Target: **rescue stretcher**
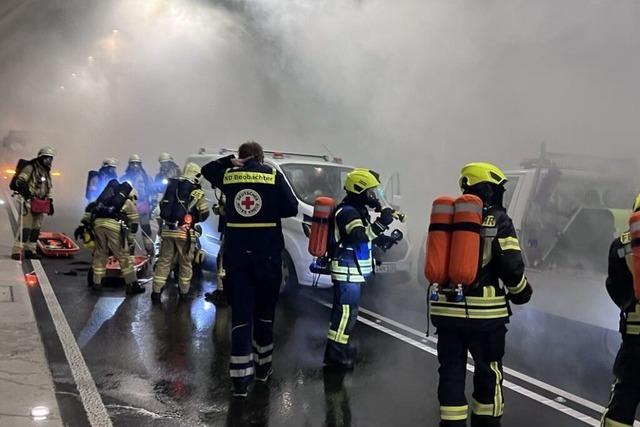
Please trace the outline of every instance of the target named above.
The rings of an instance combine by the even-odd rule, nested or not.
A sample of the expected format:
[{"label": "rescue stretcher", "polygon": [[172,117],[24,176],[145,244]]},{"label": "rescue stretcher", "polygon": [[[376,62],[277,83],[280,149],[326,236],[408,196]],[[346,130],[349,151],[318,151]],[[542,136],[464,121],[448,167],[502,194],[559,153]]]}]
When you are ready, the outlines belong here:
[{"label": "rescue stretcher", "polygon": [[78,253],[80,248],[72,238],[63,233],[57,232],[40,232],[37,242],[37,249],[43,256],[50,257],[71,257]]},{"label": "rescue stretcher", "polygon": [[[114,280],[121,279],[121,270],[120,265],[116,258],[110,255],[107,262],[105,279],[110,280]],[[150,262],[150,257],[147,255],[132,255],[135,271],[139,279],[144,277]],[[90,268],[87,277],[87,282],[88,286],[93,286],[93,268]]]}]

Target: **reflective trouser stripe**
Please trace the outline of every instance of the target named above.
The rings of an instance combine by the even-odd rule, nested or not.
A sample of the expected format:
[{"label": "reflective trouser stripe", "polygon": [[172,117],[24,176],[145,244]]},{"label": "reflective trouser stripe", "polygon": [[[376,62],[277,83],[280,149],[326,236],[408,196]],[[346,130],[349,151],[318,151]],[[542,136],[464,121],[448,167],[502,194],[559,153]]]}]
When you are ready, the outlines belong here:
[{"label": "reflective trouser stripe", "polygon": [[527,281],[526,277],[523,275],[519,283],[516,285],[512,287],[511,286],[507,286],[509,293],[513,294],[517,294],[521,292],[525,289],[528,282]]},{"label": "reflective trouser stripe", "polygon": [[262,357],[257,354],[254,354],[254,359],[253,357],[254,362],[261,366],[272,362],[272,355],[270,355]]},{"label": "reflective trouser stripe", "polygon": [[251,362],[253,359],[252,355],[247,355],[245,356],[230,356],[230,363],[236,364],[240,364],[247,363]]},{"label": "reflective trouser stripe", "polygon": [[468,405],[464,405],[462,406],[440,406],[440,414],[441,420],[446,421],[457,421],[466,420],[468,415],[467,416],[468,410]]},{"label": "reflective trouser stripe", "polygon": [[350,307],[347,303],[342,306],[342,314],[340,322],[337,331],[329,330],[328,339],[337,342],[341,344],[348,344],[349,336],[344,333],[349,321],[350,313]]},{"label": "reflective trouser stripe", "polygon": [[606,417],[604,417],[601,424],[602,427],[633,427],[633,425],[631,424],[627,424],[615,421],[610,419]]},{"label": "reflective trouser stripe", "polygon": [[241,378],[251,376],[254,374],[254,367],[248,367],[250,368],[240,369],[230,369],[230,377],[235,378]]},{"label": "reflective trouser stripe", "polygon": [[491,362],[490,367],[494,372],[496,376],[496,383],[494,399],[494,408],[493,417],[500,417],[503,413],[503,404],[502,381],[502,373],[499,366],[499,362]]},{"label": "reflective trouser stripe", "polygon": [[272,351],[274,347],[273,344],[270,344],[266,346],[259,346],[254,340],[252,343],[254,348],[257,353],[262,354],[263,354],[269,351]]},{"label": "reflective trouser stripe", "polygon": [[[483,404],[478,402],[474,399],[472,399],[472,411],[474,415],[484,416],[495,417],[497,412],[494,404]],[[500,414],[503,412],[504,404],[502,404],[502,408],[499,410]]]}]

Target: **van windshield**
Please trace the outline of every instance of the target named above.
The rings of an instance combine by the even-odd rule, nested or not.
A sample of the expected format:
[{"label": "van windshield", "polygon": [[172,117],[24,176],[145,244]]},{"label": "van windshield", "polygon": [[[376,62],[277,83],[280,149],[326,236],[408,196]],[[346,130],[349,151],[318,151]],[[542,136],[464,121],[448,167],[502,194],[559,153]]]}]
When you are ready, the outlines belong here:
[{"label": "van windshield", "polygon": [[317,197],[323,196],[330,197],[338,201],[344,197],[344,192],[343,188],[346,176],[353,168],[332,165],[310,164],[285,164],[280,166],[292,187],[294,192],[298,198],[305,203],[312,205]]}]

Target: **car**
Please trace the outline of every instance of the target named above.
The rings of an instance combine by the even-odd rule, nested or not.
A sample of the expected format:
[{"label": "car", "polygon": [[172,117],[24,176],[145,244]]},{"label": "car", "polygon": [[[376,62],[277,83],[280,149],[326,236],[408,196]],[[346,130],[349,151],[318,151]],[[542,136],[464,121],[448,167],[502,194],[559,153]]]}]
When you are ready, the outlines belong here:
[{"label": "car", "polygon": [[[346,175],[354,168],[343,164],[341,160],[324,155],[273,151],[265,151],[265,163],[281,172],[299,202],[299,211],[296,217],[283,219],[282,228],[285,241],[285,249],[283,253],[283,272],[282,291],[293,289],[299,285],[325,287],[331,286],[330,276],[310,273],[309,267],[313,260],[308,251],[308,246],[314,202],[317,196],[327,196],[339,201],[344,197],[343,185]],[[408,274],[412,269],[411,246],[408,240],[404,239],[383,254],[379,254],[382,264],[376,271],[381,274]],[[207,254],[206,259],[216,259],[220,244],[220,234],[218,230],[219,217],[213,214],[203,225],[202,247]],[[236,151],[224,148],[215,153],[203,148],[196,154],[187,157],[186,162],[192,162],[202,166],[212,161],[227,155],[236,153]],[[208,199],[214,203],[220,201],[221,195],[219,191],[211,187],[210,183],[203,179],[203,189]],[[400,201],[399,194],[393,194],[391,202],[382,188],[379,193],[382,205],[397,208],[394,204]],[[407,237],[406,225],[397,220],[389,226],[391,230],[398,229]],[[398,187],[392,178],[384,188]],[[211,264],[205,264],[204,269],[212,269]],[[372,217],[378,214],[372,213]]]}]

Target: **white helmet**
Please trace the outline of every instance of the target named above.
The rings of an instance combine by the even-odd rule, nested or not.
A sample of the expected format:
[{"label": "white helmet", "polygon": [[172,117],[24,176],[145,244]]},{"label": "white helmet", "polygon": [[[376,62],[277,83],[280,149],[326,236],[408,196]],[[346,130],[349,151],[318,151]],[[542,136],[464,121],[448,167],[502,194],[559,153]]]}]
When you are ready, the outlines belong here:
[{"label": "white helmet", "polygon": [[49,146],[44,146],[46,147],[42,147],[38,152],[37,157],[42,157],[46,156],[51,157],[55,157],[56,153],[54,149],[53,148]]},{"label": "white helmet", "polygon": [[129,163],[142,163],[141,157],[137,154],[132,154],[129,159]]},{"label": "white helmet", "polygon": [[164,152],[159,155],[158,162],[161,163],[172,161],[174,160],[170,153],[166,153],[168,152]]},{"label": "white helmet", "polygon": [[108,158],[105,158],[102,163],[102,166],[105,167],[117,167],[119,163],[117,159],[112,157]]}]

